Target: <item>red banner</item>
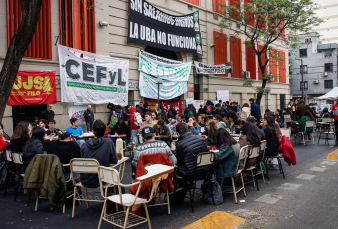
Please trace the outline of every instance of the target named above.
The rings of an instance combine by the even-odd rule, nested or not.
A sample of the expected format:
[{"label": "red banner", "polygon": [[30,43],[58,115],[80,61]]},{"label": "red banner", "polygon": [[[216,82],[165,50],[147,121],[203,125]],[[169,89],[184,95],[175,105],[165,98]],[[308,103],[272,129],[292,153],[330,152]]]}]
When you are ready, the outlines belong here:
[{"label": "red banner", "polygon": [[41,104],[56,103],[57,101],[56,91],[55,76],[55,71],[18,71],[17,77],[13,86],[9,97],[7,103],[9,105],[32,105]]},{"label": "red banner", "polygon": [[[181,101],[179,100],[176,102],[171,103],[164,100],[160,100],[160,105],[163,106],[164,111],[167,113],[170,108],[170,105],[173,105],[173,107],[176,111],[178,115],[179,114],[183,112],[182,111]],[[148,102],[151,110],[154,110],[155,106],[158,102],[157,100],[149,100],[145,99],[144,102]]]}]

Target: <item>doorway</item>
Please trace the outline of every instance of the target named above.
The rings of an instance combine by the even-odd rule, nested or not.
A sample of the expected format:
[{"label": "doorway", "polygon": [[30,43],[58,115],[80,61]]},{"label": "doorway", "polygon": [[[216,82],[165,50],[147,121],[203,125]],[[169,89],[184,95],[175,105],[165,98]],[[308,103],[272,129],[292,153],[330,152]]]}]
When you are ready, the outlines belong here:
[{"label": "doorway", "polygon": [[13,127],[13,131],[19,122],[24,121],[32,122],[35,116],[38,116],[36,117],[40,118],[41,114],[45,109],[46,111],[46,104],[43,104],[39,105],[13,105],[12,107]]}]

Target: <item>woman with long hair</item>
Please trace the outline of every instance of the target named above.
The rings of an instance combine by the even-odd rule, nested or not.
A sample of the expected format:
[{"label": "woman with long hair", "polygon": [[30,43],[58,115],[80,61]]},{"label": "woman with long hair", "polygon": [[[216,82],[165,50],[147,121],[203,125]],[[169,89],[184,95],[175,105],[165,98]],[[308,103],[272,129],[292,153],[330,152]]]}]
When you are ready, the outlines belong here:
[{"label": "woman with long hair", "polygon": [[206,127],[207,127],[208,133],[208,135],[202,135],[202,137],[206,138],[204,139],[208,139],[207,140],[208,145],[215,145],[215,135],[217,130],[219,129],[216,124],[213,120],[209,120],[209,121]]},{"label": "woman with long hair", "polygon": [[266,116],[263,121],[265,138],[267,140],[267,144],[265,152],[265,155],[270,156],[276,156],[278,153],[278,149],[280,142],[280,141],[277,129],[275,122],[272,117],[268,116]]},{"label": "woman with long hair", "polygon": [[168,122],[167,126],[171,131],[173,139],[174,140],[176,140],[178,135],[177,132],[176,128],[177,124],[178,124],[176,119],[173,119],[169,118],[168,120],[169,124]]},{"label": "woman with long hair", "polygon": [[21,121],[16,127],[10,139],[11,143],[10,145],[10,149],[11,151],[22,152],[23,148],[23,147],[32,135],[32,129],[33,129],[30,123],[26,121]]},{"label": "woman with long hair", "polygon": [[206,127],[209,120],[208,116],[204,114],[200,114],[198,117],[198,123],[201,127],[201,135],[208,135],[208,131]]},{"label": "woman with long hair", "polygon": [[277,109],[276,114],[277,120],[276,120],[280,127],[283,128],[284,126],[284,118],[283,111],[281,109]]},{"label": "woman with long hair", "polygon": [[199,134],[201,131],[201,127],[196,120],[195,117],[189,117],[188,122],[188,128],[193,135],[199,135]]},{"label": "woman with long hair", "polygon": [[43,128],[41,128],[37,127],[34,131],[31,138],[26,142],[23,148],[22,153],[22,157],[24,161],[29,162],[33,159],[36,154],[43,154],[43,147],[44,139],[46,132]]},{"label": "woman with long hair", "polygon": [[234,133],[236,132],[236,128],[235,123],[237,119],[237,116],[235,112],[231,111],[232,112],[227,113],[226,117],[229,119],[230,123],[229,125],[230,133]]},{"label": "woman with long hair", "polygon": [[299,120],[298,121],[298,122],[301,127],[302,128],[298,131],[302,132],[311,133],[313,132],[313,127],[309,127],[305,129],[306,123],[309,121],[313,121],[314,119],[313,115],[311,114],[310,110],[306,110],[303,117]]},{"label": "woman with long hair", "polygon": [[[219,151],[218,153],[215,153],[215,159],[217,160],[216,169],[216,174],[217,178],[223,178],[232,176],[236,171],[240,150],[240,146],[235,139],[232,138],[228,132],[224,128],[217,130],[215,137],[216,146]],[[241,163],[240,166],[244,166]]]},{"label": "woman with long hair", "polygon": [[266,113],[266,116],[270,116],[274,121],[276,126],[279,138],[279,140],[282,140],[282,136],[283,136],[281,131],[279,123],[277,121],[277,117],[274,112],[269,111],[269,112]]},{"label": "woman with long hair", "polygon": [[250,108],[248,103],[244,103],[242,107],[242,110],[240,114],[239,119],[245,122],[249,116],[250,114]]}]

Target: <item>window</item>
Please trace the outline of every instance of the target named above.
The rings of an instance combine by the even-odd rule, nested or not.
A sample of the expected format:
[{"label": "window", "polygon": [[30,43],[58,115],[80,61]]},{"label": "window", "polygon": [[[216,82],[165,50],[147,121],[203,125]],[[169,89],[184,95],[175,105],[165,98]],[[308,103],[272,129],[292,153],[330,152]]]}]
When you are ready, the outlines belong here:
[{"label": "window", "polygon": [[199,0],[185,0],[185,1],[193,4],[199,6]]},{"label": "window", "polygon": [[[39,18],[35,32],[31,42],[28,47],[24,54],[24,57],[31,58],[52,59],[52,46],[51,23],[51,13],[50,0],[42,1],[42,5]],[[22,17],[21,9],[20,0],[7,0],[7,45],[9,46],[11,39],[21,23]]]},{"label": "window", "polygon": [[325,72],[331,72],[334,70],[332,69],[333,67],[332,63],[325,63],[324,66]]},{"label": "window", "polygon": [[230,41],[230,60],[231,60],[233,64],[232,75],[233,78],[242,78],[242,44],[241,39],[238,38],[234,36],[231,36]]},{"label": "window", "polygon": [[304,89],[308,89],[308,81],[302,81],[304,82],[300,82],[300,88],[301,90],[303,85],[304,85]]},{"label": "window", "polygon": [[[308,70],[307,65],[303,65],[303,73],[308,73]],[[300,73],[302,73],[302,70],[300,65]]]},{"label": "window", "polygon": [[324,53],[324,57],[328,57],[332,56],[332,51],[330,50],[325,50],[323,51]]},{"label": "window", "polygon": [[219,12],[223,10],[223,9],[219,4],[221,3],[226,4],[226,0],[213,0],[213,11],[221,13]]},{"label": "window", "polygon": [[244,0],[245,7],[244,5],[245,16],[247,17],[248,21],[247,23],[252,26],[254,26],[255,22],[254,14],[252,13],[250,13],[250,11],[254,6],[251,2],[251,0]]},{"label": "window", "polygon": [[[217,65],[223,64],[228,62],[227,55],[227,44],[226,35],[218,32],[214,31],[214,45],[215,43],[214,52],[214,64]],[[227,74],[222,74],[219,76],[227,76]],[[220,37],[217,37],[218,36]]]},{"label": "window", "polygon": [[199,74],[197,74],[196,69],[197,68],[193,68],[193,74],[194,90],[194,99],[196,100],[200,100],[200,89],[199,78]]},{"label": "window", "polygon": [[288,60],[286,59],[285,58],[285,52],[281,50],[279,50],[282,59],[279,60],[279,75],[280,73],[279,82],[282,83],[286,83],[286,75],[285,64],[285,60]]},{"label": "window", "polygon": [[[259,66],[259,62],[258,64],[258,68],[259,72],[258,70],[259,80],[263,80],[262,72]],[[267,62],[266,61],[265,55],[261,55],[261,62],[263,63]],[[259,44],[258,46],[258,50],[261,51],[264,47],[264,46]]]},{"label": "window", "polygon": [[312,39],[310,38],[306,38],[305,41],[305,43],[311,43]]},{"label": "window", "polygon": [[250,73],[250,78],[256,80],[256,55],[253,48],[250,48],[247,43],[245,46],[246,50],[246,71],[249,71]]},{"label": "window", "polygon": [[233,10],[233,12],[230,12],[230,16],[234,19],[235,19],[239,16],[240,10],[240,0],[229,0],[229,5],[232,6],[236,6],[236,9],[238,10]]},{"label": "window", "polygon": [[300,49],[299,51],[300,57],[304,57],[307,56],[307,49]]},{"label": "window", "polygon": [[284,94],[280,94],[280,109],[284,109],[285,107],[285,95]]},{"label": "window", "polygon": [[333,88],[333,80],[324,80],[324,88]]},{"label": "window", "polygon": [[96,53],[95,30],[95,17],[94,0],[78,1],[64,0],[60,0],[60,43],[66,46],[81,50]]}]

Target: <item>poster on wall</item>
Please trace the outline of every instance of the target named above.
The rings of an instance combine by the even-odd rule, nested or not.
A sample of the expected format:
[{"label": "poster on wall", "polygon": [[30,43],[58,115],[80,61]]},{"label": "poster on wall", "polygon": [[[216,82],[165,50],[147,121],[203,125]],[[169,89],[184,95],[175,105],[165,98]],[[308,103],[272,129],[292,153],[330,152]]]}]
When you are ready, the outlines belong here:
[{"label": "poster on wall", "polygon": [[59,60],[60,66],[61,92],[61,101],[64,102],[80,103],[85,104],[103,104],[111,102],[117,105],[126,106],[128,103],[128,90],[129,68],[129,60],[110,57],[71,48],[64,46],[58,45]]},{"label": "poster on wall", "polygon": [[[181,101],[179,100],[175,102],[170,102],[162,100],[160,100],[160,106],[163,106],[163,109],[167,115],[167,113],[170,108],[171,104],[176,111],[177,113],[178,114],[182,113],[182,108]],[[155,104],[159,103],[158,102],[157,100],[153,100],[145,99],[144,102],[148,102],[151,110],[153,110],[155,108]]]},{"label": "poster on wall", "polygon": [[229,91],[227,90],[217,90],[217,101],[222,100],[222,102],[230,101],[229,100]]},{"label": "poster on wall", "polygon": [[209,65],[194,61],[194,62],[196,69],[197,74],[225,74],[232,73],[232,62],[230,62],[220,65]]},{"label": "poster on wall", "polygon": [[84,116],[84,113],[87,109],[87,107],[69,107],[68,109],[69,119],[73,118],[77,118],[78,120],[78,124],[80,125],[84,125],[86,124]]},{"label": "poster on wall", "polygon": [[157,56],[144,51],[140,51],[139,56],[139,65],[138,70],[150,75],[161,78],[173,81],[188,81],[190,74],[192,62],[184,62],[172,60]]},{"label": "poster on wall", "polygon": [[[159,99],[162,100],[168,100],[173,99],[187,92],[187,82],[173,81],[164,80],[163,82],[163,86],[159,93]],[[148,75],[142,72],[140,72],[139,87],[141,97],[156,99],[158,98],[158,87],[156,84],[156,78]]]},{"label": "poster on wall", "polygon": [[196,111],[197,113],[200,107],[201,104],[203,109],[204,105],[204,100],[195,100],[194,99],[193,104],[196,109]]},{"label": "poster on wall", "polygon": [[57,102],[56,90],[55,77],[55,71],[18,71],[16,79],[14,83],[7,102],[8,105],[32,105],[53,103]]},{"label": "poster on wall", "polygon": [[178,52],[196,53],[202,55],[203,55],[202,46],[202,39],[200,30],[199,15],[198,11],[190,14],[177,16],[166,13],[157,8],[145,0],[128,0],[128,16],[129,14],[128,23],[129,25],[127,43],[135,43]]}]

